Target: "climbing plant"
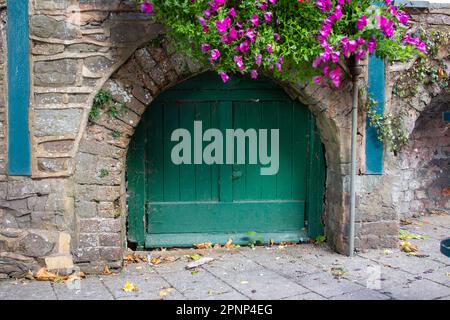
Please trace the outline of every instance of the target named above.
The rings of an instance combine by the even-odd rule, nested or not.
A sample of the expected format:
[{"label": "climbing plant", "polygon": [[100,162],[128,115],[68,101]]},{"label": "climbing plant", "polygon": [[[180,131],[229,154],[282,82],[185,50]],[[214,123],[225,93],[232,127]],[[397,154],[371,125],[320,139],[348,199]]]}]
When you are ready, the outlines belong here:
[{"label": "climbing plant", "polygon": [[392,0],[377,1],[369,0],[194,0],[133,0],[140,5],[141,12],[152,14],[155,19],[169,27],[169,36],[175,39],[174,43],[182,50],[211,64],[225,82],[229,81],[229,76],[234,73],[247,74],[256,79],[259,71],[268,72],[283,80],[302,80],[309,78],[319,85],[328,80],[337,88],[341,81],[343,60],[353,57],[358,61],[369,52],[388,59],[403,60],[418,54],[423,55],[427,52],[426,43],[411,31],[408,25],[409,17],[402,9],[393,5]]}]

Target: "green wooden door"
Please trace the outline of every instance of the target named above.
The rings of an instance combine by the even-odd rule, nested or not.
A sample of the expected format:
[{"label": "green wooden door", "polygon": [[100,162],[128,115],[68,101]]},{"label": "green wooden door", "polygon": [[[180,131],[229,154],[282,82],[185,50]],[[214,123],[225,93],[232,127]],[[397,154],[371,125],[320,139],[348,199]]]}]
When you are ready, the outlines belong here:
[{"label": "green wooden door", "polygon": [[[256,81],[245,78],[235,78],[225,85],[213,73],[207,73],[183,83],[165,92],[149,107],[137,129],[129,148],[127,164],[129,220],[129,240],[141,246],[152,247],[185,246],[203,242],[224,243],[231,237],[235,243],[245,244],[254,241],[298,241],[317,236],[323,232],[320,218],[322,214],[325,174],[325,165],[321,141],[312,115],[306,107],[289,99],[282,89],[267,80]],[[246,144],[245,163],[237,164],[237,152],[234,148],[235,164],[174,164],[171,157],[172,148],[179,142],[171,141],[172,132],[179,128],[187,129],[195,140],[194,121],[201,121],[203,133],[210,128],[216,128],[222,132],[225,146],[226,129],[256,129],[268,129],[268,155],[272,154],[270,129],[279,129],[279,171],[273,175],[261,175],[261,163],[249,164],[249,145]],[[194,163],[194,141],[192,141],[191,158]],[[204,148],[211,142],[203,142],[200,147]],[[222,158],[226,161],[226,147]]]}]

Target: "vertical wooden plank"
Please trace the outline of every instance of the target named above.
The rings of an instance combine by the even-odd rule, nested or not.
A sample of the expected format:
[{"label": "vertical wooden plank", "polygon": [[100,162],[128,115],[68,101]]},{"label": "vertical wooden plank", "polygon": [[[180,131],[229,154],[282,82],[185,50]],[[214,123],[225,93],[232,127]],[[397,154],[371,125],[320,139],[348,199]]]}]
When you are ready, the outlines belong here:
[{"label": "vertical wooden plank", "polygon": [[[163,152],[164,148],[163,131],[163,120],[164,122],[163,112],[164,104],[161,102],[155,102],[148,110],[145,114],[144,118],[146,123],[146,131],[147,139],[145,151],[146,157],[146,192],[148,201],[155,202],[164,200],[164,156]],[[135,135],[132,140],[137,139]],[[145,135],[144,137],[141,139],[145,139]]]},{"label": "vertical wooden plank", "polygon": [[309,121],[309,134],[310,132],[309,146],[308,185],[307,187],[308,191],[306,210],[307,208],[308,234],[309,237],[314,238],[323,234],[323,227],[321,219],[323,211],[323,200],[325,180],[325,163],[322,145],[319,132],[312,114],[310,112]]},{"label": "vertical wooden plank", "polygon": [[[236,163],[232,166],[233,196],[233,200],[236,201],[247,199],[246,186],[246,164],[237,164],[237,139],[235,139],[235,145],[234,152],[235,158],[234,163]],[[233,124],[232,128],[236,129],[240,128],[245,130],[247,117],[246,116],[246,106],[245,102],[237,101],[233,101]]]},{"label": "vertical wooden plank", "polygon": [[171,159],[171,154],[172,148],[175,143],[171,141],[171,135],[173,131],[179,127],[179,106],[174,102],[169,102],[164,107],[164,180],[164,201],[178,201],[180,198],[180,179],[179,167],[174,164]]},{"label": "vertical wooden plank", "polygon": [[[196,187],[195,189],[196,181],[195,166],[192,162],[192,164],[184,164],[180,165],[180,201],[192,201],[196,199]],[[193,137],[193,132],[195,116],[196,111],[194,103],[186,102],[180,108],[180,128],[185,128],[191,133],[191,137]],[[191,160],[193,163],[193,143],[191,146]]]},{"label": "vertical wooden plank", "polygon": [[[196,189],[196,201],[207,201],[211,200],[211,167],[203,163],[195,165],[196,175],[196,179],[195,183]],[[196,121],[202,121],[202,128],[203,132],[204,132],[211,127],[211,120],[210,103],[206,102],[200,102],[196,104]],[[202,143],[204,147],[205,143]]]},{"label": "vertical wooden plank", "polygon": [[[261,200],[261,180],[260,167],[259,163],[257,164],[249,164],[247,161],[246,176],[246,182],[247,200]],[[251,128],[256,129],[259,135],[259,128],[261,128],[261,102],[247,102],[246,105],[247,121],[247,125],[246,129]],[[248,156],[248,147],[247,149],[247,158]],[[258,158],[259,161],[259,155]]]},{"label": "vertical wooden plank", "polygon": [[29,114],[28,110],[29,106],[30,85],[29,48],[29,42],[28,1],[8,1],[7,8],[8,21],[7,26],[8,62],[8,165],[8,171],[9,175],[31,175],[29,124]]},{"label": "vertical wooden plank", "polygon": [[145,180],[146,176],[145,171],[145,119],[143,119],[136,129],[135,135],[130,144],[127,158],[128,198],[128,236],[129,240],[135,243],[139,246],[143,246],[145,241],[145,227],[144,220],[146,195],[145,188]]},{"label": "vertical wooden plank", "polygon": [[306,174],[307,158],[307,145],[308,115],[309,111],[302,105],[295,102],[293,110],[293,159],[292,174],[293,178],[292,183],[292,199],[305,200],[306,198],[306,188],[307,178]]},{"label": "vertical wooden plank", "polygon": [[292,199],[292,156],[293,152],[292,133],[293,102],[279,101],[275,105],[278,110],[278,126],[280,131],[279,156],[279,171],[277,175],[277,199]]},{"label": "vertical wooden plank", "polygon": [[[267,143],[268,149],[268,154],[271,155],[272,151],[271,149],[270,134],[269,135],[270,129],[279,129],[278,124],[278,110],[274,107],[273,102],[267,101],[262,101],[262,117],[261,128],[268,128],[268,139]],[[277,195],[277,175],[266,175],[261,177],[262,199],[271,200],[275,200]]]},{"label": "vertical wooden plank", "polygon": [[[210,166],[211,170],[211,200],[215,200],[218,201],[219,199],[219,169],[221,165],[217,164],[214,164]],[[211,116],[211,127],[214,128],[219,128],[220,126],[219,117],[218,102],[214,100],[211,104],[210,109],[211,113],[210,118]]]},{"label": "vertical wooden plank", "polygon": [[[220,182],[219,184],[220,188],[220,202],[230,202],[233,200],[232,171],[232,165],[224,164],[220,166],[220,170],[219,174]],[[233,106],[231,101],[218,101],[219,123],[219,127],[224,137],[225,137],[225,132],[227,128],[233,128]]]}]

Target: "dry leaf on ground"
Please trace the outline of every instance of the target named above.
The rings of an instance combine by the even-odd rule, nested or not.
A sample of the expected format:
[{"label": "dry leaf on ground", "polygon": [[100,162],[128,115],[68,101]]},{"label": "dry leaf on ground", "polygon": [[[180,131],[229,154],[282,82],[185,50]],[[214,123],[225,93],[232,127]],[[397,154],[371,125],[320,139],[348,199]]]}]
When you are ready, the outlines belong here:
[{"label": "dry leaf on ground", "polygon": [[34,279],[40,281],[54,281],[58,276],[58,275],[47,270],[47,268],[42,268],[38,270],[38,272],[34,275]]},{"label": "dry leaf on ground", "polygon": [[208,249],[212,248],[212,243],[210,242],[203,242],[205,243],[194,244],[193,246],[197,249]]},{"label": "dry leaf on ground", "polygon": [[162,297],[167,295],[175,289],[171,288],[162,288],[164,289],[160,290],[159,295]]},{"label": "dry leaf on ground", "polygon": [[122,290],[126,292],[131,292],[138,291],[138,287],[134,284],[128,281],[127,280],[122,289]]}]

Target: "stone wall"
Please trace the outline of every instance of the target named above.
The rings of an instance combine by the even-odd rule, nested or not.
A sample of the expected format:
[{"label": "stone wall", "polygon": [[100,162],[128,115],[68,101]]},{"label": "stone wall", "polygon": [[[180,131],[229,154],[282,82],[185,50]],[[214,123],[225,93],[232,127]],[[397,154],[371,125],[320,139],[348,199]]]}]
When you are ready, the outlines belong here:
[{"label": "stone wall", "polygon": [[[98,272],[105,266],[120,267],[126,242],[126,205],[125,160],[128,144],[143,112],[158,94],[167,88],[206,69],[174,51],[164,39],[164,28],[151,20],[148,16],[137,13],[129,2],[118,0],[31,0],[30,14],[31,61],[32,77],[30,112],[32,151],[32,177],[10,177],[5,174],[6,145],[2,150],[4,123],[1,119],[5,114],[4,99],[0,99],[0,275],[17,276],[31,268],[46,264],[52,268],[71,268],[73,261],[87,271]],[[316,117],[326,151],[327,169],[326,206],[324,217],[328,242],[338,251],[344,253],[347,248],[347,226],[350,162],[350,133],[351,83],[346,79],[339,91],[303,83],[280,83],[292,99],[298,99],[309,107]],[[395,246],[398,240],[399,202],[396,198],[402,187],[404,172],[398,169],[399,159],[387,153],[384,176],[358,175],[357,245],[358,249]],[[89,122],[89,115],[94,97],[101,89],[111,91],[114,102],[126,104],[127,110],[112,118],[105,109],[100,110],[99,116]],[[360,173],[364,172],[363,165],[364,117],[361,113],[359,133],[360,155]],[[0,33],[4,36],[4,23],[0,23]],[[0,18],[6,17],[2,11]]]}]

